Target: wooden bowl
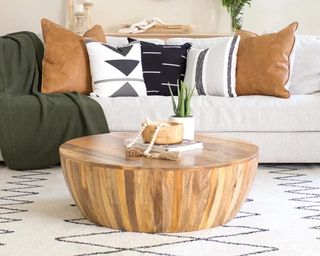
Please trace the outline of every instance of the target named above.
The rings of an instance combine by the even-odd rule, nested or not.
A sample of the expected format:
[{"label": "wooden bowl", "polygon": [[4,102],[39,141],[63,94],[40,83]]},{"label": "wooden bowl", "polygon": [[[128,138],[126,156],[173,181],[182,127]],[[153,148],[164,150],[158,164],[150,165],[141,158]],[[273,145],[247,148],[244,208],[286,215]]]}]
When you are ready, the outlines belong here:
[{"label": "wooden bowl", "polygon": [[[183,125],[179,123],[173,122],[163,122],[170,125],[170,126],[161,127],[159,131],[158,135],[155,141],[155,144],[161,145],[166,144],[177,144],[182,142],[183,138]],[[152,139],[154,133],[157,127],[156,125],[150,125],[143,131],[142,136],[144,143],[150,143]]]}]

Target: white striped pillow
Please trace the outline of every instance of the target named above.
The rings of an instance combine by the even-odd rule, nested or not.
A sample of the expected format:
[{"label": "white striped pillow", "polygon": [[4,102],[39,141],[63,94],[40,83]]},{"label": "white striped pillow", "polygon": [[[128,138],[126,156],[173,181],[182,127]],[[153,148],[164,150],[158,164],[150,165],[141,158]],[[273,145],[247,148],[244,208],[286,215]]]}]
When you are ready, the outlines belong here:
[{"label": "white striped pillow", "polygon": [[210,40],[210,48],[204,49],[199,49],[192,47],[187,56],[187,65],[185,79],[186,84],[191,87],[196,87],[195,94],[200,95],[207,95],[229,97],[235,97],[237,96],[235,88],[236,82],[236,73],[237,55],[240,38],[239,36],[230,37],[216,38]]}]

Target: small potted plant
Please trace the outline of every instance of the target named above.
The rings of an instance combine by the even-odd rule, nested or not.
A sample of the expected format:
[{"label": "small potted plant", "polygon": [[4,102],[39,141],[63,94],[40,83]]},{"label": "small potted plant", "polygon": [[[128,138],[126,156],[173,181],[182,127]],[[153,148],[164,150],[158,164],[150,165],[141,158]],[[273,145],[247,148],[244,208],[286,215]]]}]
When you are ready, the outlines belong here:
[{"label": "small potted plant", "polygon": [[193,140],[194,138],[194,117],[192,116],[191,105],[191,99],[194,93],[195,87],[191,88],[186,85],[182,80],[178,89],[178,102],[176,102],[176,99],[172,92],[170,85],[169,86],[170,93],[172,98],[173,110],[175,114],[174,116],[170,117],[170,121],[181,123],[182,123],[184,127],[183,138],[186,139]]}]

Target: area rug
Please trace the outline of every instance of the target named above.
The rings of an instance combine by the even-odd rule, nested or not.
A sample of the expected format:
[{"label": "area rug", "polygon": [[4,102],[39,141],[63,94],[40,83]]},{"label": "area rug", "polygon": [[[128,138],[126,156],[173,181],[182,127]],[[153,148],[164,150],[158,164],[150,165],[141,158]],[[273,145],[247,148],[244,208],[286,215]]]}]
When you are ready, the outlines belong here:
[{"label": "area rug", "polygon": [[133,256],[137,255],[198,256],[266,255],[315,256],[320,255],[320,165],[264,165],[259,167],[252,190],[247,201],[235,219],[221,227],[195,232],[167,234],[149,234],[125,232],[96,226],[84,219],[69,194],[60,168],[21,172],[9,170],[4,166],[0,166],[0,255],[11,256],[28,255],[45,256],[50,255],[59,256],[116,255]]}]

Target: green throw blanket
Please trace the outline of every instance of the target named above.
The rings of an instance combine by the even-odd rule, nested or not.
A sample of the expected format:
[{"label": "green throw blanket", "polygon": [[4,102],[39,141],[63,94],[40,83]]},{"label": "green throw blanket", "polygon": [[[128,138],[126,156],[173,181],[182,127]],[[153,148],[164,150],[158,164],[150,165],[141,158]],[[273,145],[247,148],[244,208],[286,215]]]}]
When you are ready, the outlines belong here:
[{"label": "green throw blanket", "polygon": [[42,43],[36,35],[30,32],[20,32],[7,35],[0,38],[0,147],[4,160],[9,168],[19,170],[45,168],[59,163],[59,146],[64,142],[70,139],[82,136],[108,132],[108,128],[106,120],[102,110],[98,103],[86,96],[76,93],[52,94],[40,94],[42,61],[43,55],[43,47]]}]

